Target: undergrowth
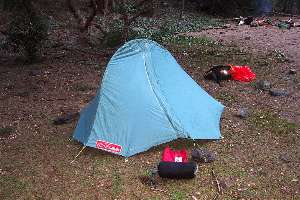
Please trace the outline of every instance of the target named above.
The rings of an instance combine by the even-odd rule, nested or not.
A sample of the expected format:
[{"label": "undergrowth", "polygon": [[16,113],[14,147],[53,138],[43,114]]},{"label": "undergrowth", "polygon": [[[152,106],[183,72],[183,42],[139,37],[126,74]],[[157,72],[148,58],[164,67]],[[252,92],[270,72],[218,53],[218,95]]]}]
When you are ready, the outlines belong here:
[{"label": "undergrowth", "polygon": [[[206,16],[202,16],[191,14],[187,14],[181,19],[177,11],[172,11],[176,14],[170,15],[161,16],[158,18],[147,18],[141,17],[136,20],[130,27],[129,36],[128,40],[140,38],[144,38],[154,40],[160,43],[193,43],[197,44],[202,43],[210,43],[213,41],[206,39],[196,39],[192,37],[178,36],[178,34],[188,32],[192,32],[201,31],[203,28],[219,26],[223,24],[223,22],[219,20]],[[121,22],[115,21],[111,27],[111,29],[107,35],[109,38],[105,37],[105,41],[104,42],[106,46],[111,47],[115,45],[121,43],[115,40],[117,39],[123,39],[120,37],[122,29],[123,24]],[[110,39],[111,36],[114,39]]]},{"label": "undergrowth", "polygon": [[269,111],[257,111],[251,116],[250,121],[252,125],[259,129],[263,130],[267,130],[277,135],[283,135],[296,133],[298,129],[299,130],[300,126],[295,123],[290,122],[285,119],[282,118],[276,114]]}]

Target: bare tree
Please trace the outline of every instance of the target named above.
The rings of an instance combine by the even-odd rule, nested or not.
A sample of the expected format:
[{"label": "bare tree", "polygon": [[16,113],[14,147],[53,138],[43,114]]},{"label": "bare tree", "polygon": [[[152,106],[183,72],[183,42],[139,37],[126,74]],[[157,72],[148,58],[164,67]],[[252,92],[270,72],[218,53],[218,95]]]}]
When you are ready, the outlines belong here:
[{"label": "bare tree", "polygon": [[89,0],[88,8],[89,7],[87,16],[79,12],[79,8],[76,8],[71,0],[66,0],[66,4],[69,10],[77,22],[79,31],[80,31],[80,35],[81,41],[88,42],[86,40],[89,27],[92,25],[101,31],[104,37],[108,32],[104,28],[110,25],[106,24],[101,24],[93,23],[95,16],[98,15],[108,18],[108,17],[121,20],[123,22],[122,33],[122,40],[125,41],[128,39],[129,32],[131,24],[139,17],[144,16],[153,16],[153,2],[158,0]]}]

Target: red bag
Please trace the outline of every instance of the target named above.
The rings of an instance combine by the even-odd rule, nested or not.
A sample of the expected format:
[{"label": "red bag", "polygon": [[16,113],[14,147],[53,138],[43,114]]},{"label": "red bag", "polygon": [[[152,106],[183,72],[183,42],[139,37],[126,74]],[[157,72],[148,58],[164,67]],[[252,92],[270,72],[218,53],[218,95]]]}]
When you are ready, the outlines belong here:
[{"label": "red bag", "polygon": [[234,81],[235,80],[243,82],[249,82],[255,79],[256,77],[255,73],[252,72],[249,66],[234,66],[230,65],[231,67],[229,71],[229,74],[231,74],[231,77]]},{"label": "red bag", "polygon": [[166,147],[163,152],[162,157],[162,161],[167,162],[185,162],[183,163],[187,162],[187,151],[184,149],[176,151],[171,149],[172,148]]}]

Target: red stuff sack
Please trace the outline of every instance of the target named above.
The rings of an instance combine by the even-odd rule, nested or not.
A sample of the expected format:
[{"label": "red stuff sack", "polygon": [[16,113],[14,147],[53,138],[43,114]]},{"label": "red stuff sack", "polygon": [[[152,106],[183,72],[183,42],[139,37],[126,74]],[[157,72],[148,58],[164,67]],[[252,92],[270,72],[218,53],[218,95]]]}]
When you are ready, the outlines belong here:
[{"label": "red stuff sack", "polygon": [[183,163],[187,162],[187,151],[185,149],[176,151],[171,149],[172,148],[166,147],[163,152],[162,157],[162,161],[165,162],[185,162]]},{"label": "red stuff sack", "polygon": [[229,75],[230,74],[232,79],[238,81],[245,82],[249,82],[255,79],[256,78],[256,74],[252,72],[249,66],[232,66],[231,64],[231,67],[229,71]]}]

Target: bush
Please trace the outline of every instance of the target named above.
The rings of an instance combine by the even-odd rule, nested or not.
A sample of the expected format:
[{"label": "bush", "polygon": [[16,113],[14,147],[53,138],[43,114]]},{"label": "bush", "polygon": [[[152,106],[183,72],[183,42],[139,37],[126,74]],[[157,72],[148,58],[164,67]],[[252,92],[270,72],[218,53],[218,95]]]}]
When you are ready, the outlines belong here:
[{"label": "bush", "polygon": [[277,11],[282,12],[297,14],[299,14],[300,12],[300,1],[298,0],[273,0],[274,9]]},{"label": "bush", "polygon": [[33,16],[31,17],[19,15],[14,17],[9,26],[8,33],[8,42],[13,45],[15,45],[16,49],[19,50],[23,49],[25,54],[26,59],[29,63],[35,61],[38,56],[38,52],[40,48],[42,43],[47,37],[47,25],[41,18],[37,16]]},{"label": "bush", "polygon": [[171,15],[162,16],[158,19],[144,18],[139,18],[136,22],[132,24],[129,34],[129,39],[142,38],[146,38],[154,40],[160,43],[197,43],[200,42],[195,40],[191,37],[180,36],[179,32],[180,33],[191,32],[196,31],[200,31],[204,28],[224,25],[221,21],[205,16],[199,15],[186,14],[182,20],[178,14],[179,12],[172,10],[175,14]]},{"label": "bush", "polygon": [[13,46],[16,51],[23,51],[26,58],[26,62],[33,62],[37,59],[41,46],[47,37],[48,28],[48,24],[46,19],[44,19],[36,13],[32,4],[30,0],[13,0],[14,4],[4,4],[3,8],[11,12],[11,16],[12,20],[9,24],[7,32],[7,41],[9,45]]}]

